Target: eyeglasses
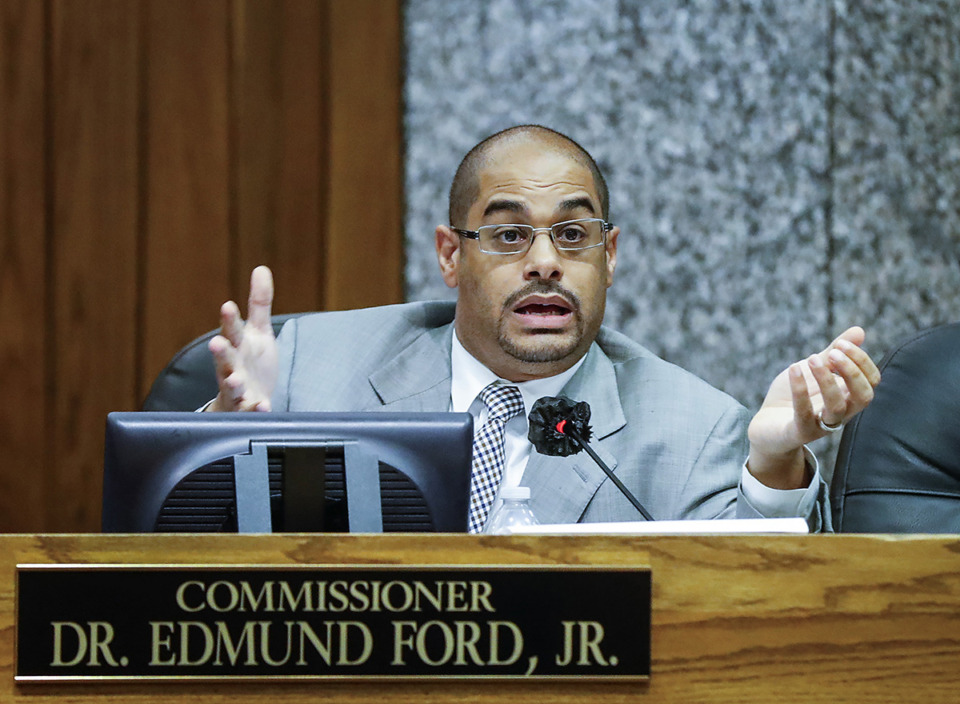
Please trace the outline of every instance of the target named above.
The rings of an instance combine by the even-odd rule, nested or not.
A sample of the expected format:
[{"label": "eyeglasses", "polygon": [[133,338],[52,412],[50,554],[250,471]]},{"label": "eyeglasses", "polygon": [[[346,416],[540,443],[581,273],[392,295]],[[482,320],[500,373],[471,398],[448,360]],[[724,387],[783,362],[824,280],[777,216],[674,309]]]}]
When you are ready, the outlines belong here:
[{"label": "eyeglasses", "polygon": [[529,250],[538,232],[548,232],[555,247],[561,251],[574,251],[587,249],[603,245],[606,233],[613,229],[613,225],[601,219],[593,218],[568,221],[557,223],[548,228],[536,228],[529,225],[518,224],[484,225],[473,231],[451,227],[452,230],[462,236],[479,241],[480,252],[503,255],[523,253]]}]

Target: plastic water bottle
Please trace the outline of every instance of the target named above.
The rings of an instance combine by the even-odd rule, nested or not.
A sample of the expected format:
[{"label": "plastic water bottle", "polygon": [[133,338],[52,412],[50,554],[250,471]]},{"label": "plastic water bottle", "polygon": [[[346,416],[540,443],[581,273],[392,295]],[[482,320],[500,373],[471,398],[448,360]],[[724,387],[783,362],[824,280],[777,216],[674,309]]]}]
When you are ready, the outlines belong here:
[{"label": "plastic water bottle", "polygon": [[490,516],[483,530],[484,534],[508,534],[513,527],[521,526],[540,525],[530,506],[530,487],[518,486],[515,487],[502,487],[500,493],[501,503]]}]

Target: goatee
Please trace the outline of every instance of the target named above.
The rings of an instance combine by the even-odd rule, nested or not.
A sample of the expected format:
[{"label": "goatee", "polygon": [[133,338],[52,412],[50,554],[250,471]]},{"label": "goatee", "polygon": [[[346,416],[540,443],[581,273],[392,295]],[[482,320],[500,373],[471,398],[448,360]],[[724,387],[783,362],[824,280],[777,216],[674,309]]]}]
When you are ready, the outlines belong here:
[{"label": "goatee", "polygon": [[[528,363],[549,363],[561,361],[577,349],[583,337],[583,320],[580,314],[581,305],[580,300],[575,294],[554,281],[534,280],[509,296],[504,303],[498,326],[498,343],[503,351],[517,360]],[[535,341],[531,340],[529,345],[520,344],[505,333],[506,318],[519,300],[532,295],[560,295],[569,304],[574,320],[574,331],[563,331],[552,328],[532,329],[527,333],[544,337]]]}]

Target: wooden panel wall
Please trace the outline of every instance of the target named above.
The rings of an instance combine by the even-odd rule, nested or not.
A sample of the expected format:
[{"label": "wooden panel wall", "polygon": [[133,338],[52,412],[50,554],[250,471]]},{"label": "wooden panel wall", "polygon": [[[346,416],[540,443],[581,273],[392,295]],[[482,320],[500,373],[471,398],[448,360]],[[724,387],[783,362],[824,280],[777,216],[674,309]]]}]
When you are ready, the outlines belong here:
[{"label": "wooden panel wall", "polygon": [[136,409],[157,373],[182,344],[216,326],[218,306],[229,297],[244,301],[250,268],[262,262],[273,267],[277,284],[276,312],[353,307],[400,301],[402,297],[400,0],[0,0],[0,390],[0,531],[98,531],[104,417],[108,411]]}]

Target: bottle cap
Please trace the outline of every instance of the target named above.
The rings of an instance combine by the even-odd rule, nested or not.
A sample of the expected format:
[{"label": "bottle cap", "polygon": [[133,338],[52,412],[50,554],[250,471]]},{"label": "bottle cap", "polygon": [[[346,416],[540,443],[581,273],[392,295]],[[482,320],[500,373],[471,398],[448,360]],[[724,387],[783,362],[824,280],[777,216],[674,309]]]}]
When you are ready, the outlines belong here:
[{"label": "bottle cap", "polygon": [[503,486],[500,491],[500,498],[503,500],[529,500],[530,496],[530,488],[525,486]]}]

